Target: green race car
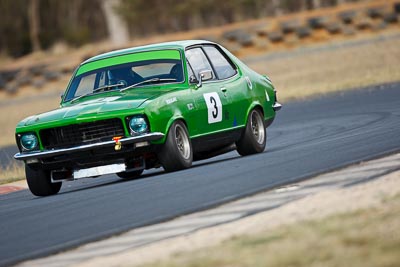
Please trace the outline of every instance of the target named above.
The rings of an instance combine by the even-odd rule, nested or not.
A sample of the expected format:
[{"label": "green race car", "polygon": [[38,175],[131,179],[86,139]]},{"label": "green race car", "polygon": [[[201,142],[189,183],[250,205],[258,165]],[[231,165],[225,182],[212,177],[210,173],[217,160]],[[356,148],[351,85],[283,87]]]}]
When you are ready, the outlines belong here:
[{"label": "green race car", "polygon": [[144,169],[163,167],[167,172],[189,168],[194,160],[204,159],[232,150],[235,146],[240,156],[263,152],[266,144],[266,127],[270,125],[281,106],[277,101],[274,88],[269,78],[253,71],[223,47],[212,42],[191,40],[157,44],[114,51],[90,58],[78,66],[62,98],[59,109],[26,118],[16,126],[16,141],[20,151],[14,158],[24,161],[28,187],[34,195],[44,196],[58,193],[63,181],[114,173],[123,178],[130,179],[140,176]]}]

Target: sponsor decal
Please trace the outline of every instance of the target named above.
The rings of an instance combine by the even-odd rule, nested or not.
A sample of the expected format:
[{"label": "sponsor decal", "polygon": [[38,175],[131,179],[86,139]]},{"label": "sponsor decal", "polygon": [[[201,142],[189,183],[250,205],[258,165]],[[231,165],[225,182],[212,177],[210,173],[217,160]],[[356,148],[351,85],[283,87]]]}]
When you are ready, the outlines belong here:
[{"label": "sponsor decal", "polygon": [[251,91],[253,88],[253,86],[251,81],[249,77],[247,75],[245,78],[249,88]]},{"label": "sponsor decal", "polygon": [[270,99],[267,91],[265,91],[266,98],[267,102],[270,102]]},{"label": "sponsor decal", "polygon": [[168,104],[168,105],[173,103],[176,102],[177,102],[177,98],[175,97],[171,98],[166,100],[166,104]]},{"label": "sponsor decal", "polygon": [[194,107],[193,103],[189,103],[188,102],[187,107],[189,110],[193,110],[194,108]]}]

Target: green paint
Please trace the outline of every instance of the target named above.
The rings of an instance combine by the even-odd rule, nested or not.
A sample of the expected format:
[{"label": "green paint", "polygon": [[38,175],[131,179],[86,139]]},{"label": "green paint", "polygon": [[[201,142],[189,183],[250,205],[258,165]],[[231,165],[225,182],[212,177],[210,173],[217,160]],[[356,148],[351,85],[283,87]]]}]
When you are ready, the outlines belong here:
[{"label": "green paint", "polygon": [[156,51],[152,51],[136,53],[112,57],[86,63],[79,68],[76,74],[77,76],[82,74],[93,70],[115,65],[123,64],[131,62],[143,61],[144,60],[167,59],[171,59],[180,60],[181,56],[179,50],[160,50]]},{"label": "green paint", "polygon": [[[212,137],[219,133],[242,129],[246,125],[249,112],[256,107],[262,109],[265,120],[272,119],[276,115],[272,107],[275,100],[274,88],[266,78],[253,71],[227,51],[223,50],[237,68],[237,73],[228,79],[220,80],[204,81],[199,89],[195,84],[188,84],[189,77],[185,77],[185,83],[169,83],[149,85],[124,91],[114,90],[88,96],[73,102],[63,103],[62,108],[27,118],[17,125],[16,134],[22,134],[28,132],[35,132],[39,138],[41,150],[44,150],[41,130],[94,121],[119,118],[123,124],[126,138],[130,135],[128,122],[126,118],[136,114],[144,114],[148,120],[151,132],[162,132],[166,137],[156,141],[152,141],[153,144],[164,144],[170,128],[174,121],[183,120],[187,127],[190,138]],[[155,45],[116,51],[94,57],[83,63],[75,75],[80,75],[100,68],[132,62],[145,60],[166,59],[181,60],[185,63],[183,50],[189,45],[201,45],[205,41],[186,41]],[[251,80],[253,87],[248,89],[246,78]],[[265,98],[268,93],[270,101]],[[226,93],[220,90],[225,87]]]}]

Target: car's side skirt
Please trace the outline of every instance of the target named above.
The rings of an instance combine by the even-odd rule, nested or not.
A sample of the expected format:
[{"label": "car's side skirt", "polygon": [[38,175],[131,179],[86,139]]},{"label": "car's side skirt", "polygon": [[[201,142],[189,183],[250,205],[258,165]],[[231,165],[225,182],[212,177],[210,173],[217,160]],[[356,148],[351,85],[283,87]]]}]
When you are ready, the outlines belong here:
[{"label": "car's side skirt", "polygon": [[243,129],[244,128],[237,128],[237,129],[221,132],[216,133],[195,138],[192,139],[192,143],[193,149],[195,153],[199,153],[207,151],[212,151],[216,149],[224,147],[233,143],[240,139]]}]

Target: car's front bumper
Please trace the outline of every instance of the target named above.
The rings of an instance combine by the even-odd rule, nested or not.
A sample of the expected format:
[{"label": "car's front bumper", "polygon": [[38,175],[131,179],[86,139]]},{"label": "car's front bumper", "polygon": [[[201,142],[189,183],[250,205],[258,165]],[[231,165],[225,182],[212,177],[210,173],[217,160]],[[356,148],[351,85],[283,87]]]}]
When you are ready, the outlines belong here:
[{"label": "car's front bumper", "polygon": [[[116,141],[112,140],[98,143],[83,145],[75,147],[59,149],[48,150],[42,151],[24,152],[15,154],[14,159],[27,161],[31,160],[40,159],[66,154],[70,154],[79,152],[92,150],[102,148],[107,148],[112,147],[116,145]],[[144,142],[148,142],[158,140],[164,137],[164,134],[159,132],[155,132],[139,136],[123,138],[117,141],[123,146],[129,144],[136,144],[137,147],[142,146]]]}]

